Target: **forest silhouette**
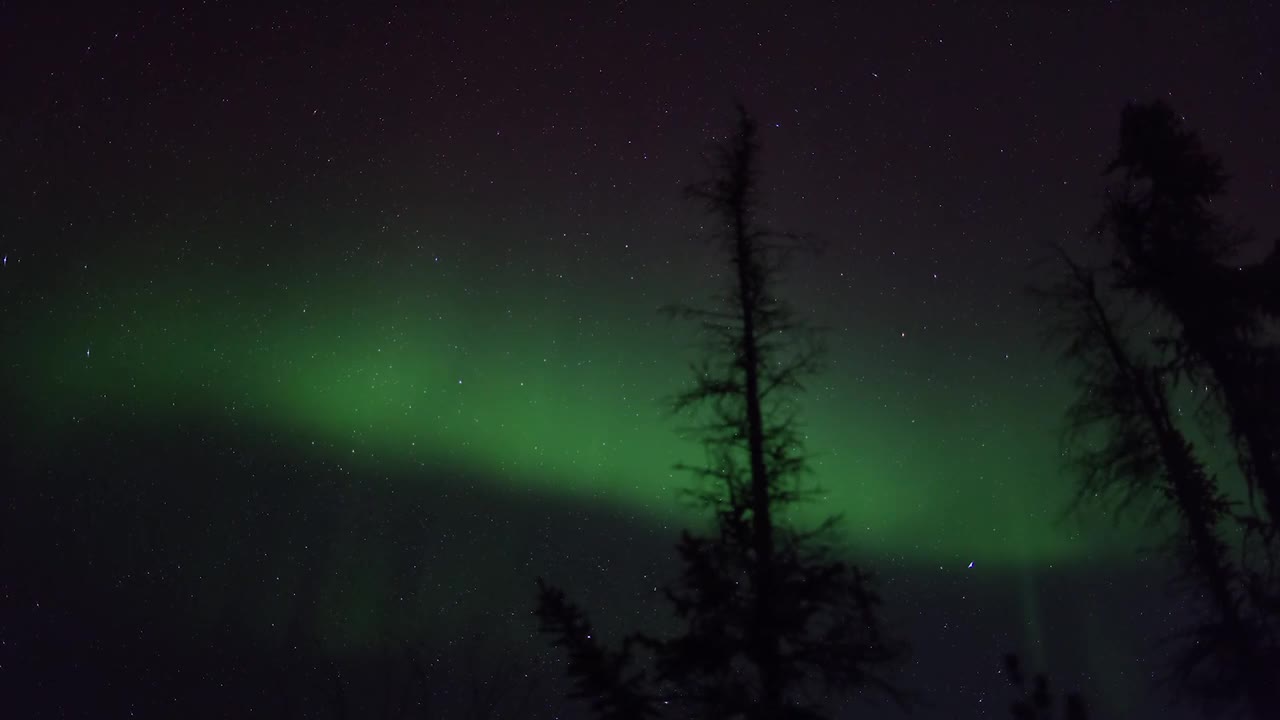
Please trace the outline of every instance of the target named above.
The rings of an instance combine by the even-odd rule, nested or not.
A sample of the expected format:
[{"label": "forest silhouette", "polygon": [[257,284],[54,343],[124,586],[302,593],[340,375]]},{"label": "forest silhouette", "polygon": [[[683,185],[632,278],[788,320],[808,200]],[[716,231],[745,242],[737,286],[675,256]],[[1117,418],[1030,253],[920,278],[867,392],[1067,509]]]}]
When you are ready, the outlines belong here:
[{"label": "forest silhouette", "polygon": [[[1170,589],[1196,608],[1196,623],[1174,637],[1167,687],[1213,714],[1241,712],[1260,720],[1280,710],[1280,578],[1276,567],[1280,502],[1280,361],[1275,331],[1280,246],[1258,264],[1241,264],[1238,255],[1250,238],[1211,209],[1227,182],[1220,163],[1167,105],[1159,101],[1125,107],[1102,212],[1093,231],[1103,252],[1100,267],[1088,266],[1059,249],[1062,279],[1034,290],[1053,318],[1046,334],[1075,374],[1078,397],[1067,413],[1064,452],[1079,479],[1076,511],[1137,509],[1149,523],[1175,515],[1164,549],[1180,570]],[[906,651],[885,635],[878,613],[882,600],[863,569],[832,560],[837,517],[809,530],[782,523],[786,508],[811,497],[794,399],[777,394],[797,391],[820,366],[810,333],[774,287],[799,237],[768,228],[760,218],[758,143],[754,119],[739,105],[735,132],[712,151],[712,178],[692,187],[689,194],[706,204],[731,282],[720,305],[676,313],[699,323],[708,337],[705,357],[693,365],[693,387],[676,397],[676,410],[705,411],[694,431],[707,446],[707,465],[686,468],[695,478],[692,495],[712,519],[706,537],[685,531],[677,548],[684,573],[665,591],[684,633],[665,640],[633,632],[613,651],[596,638],[585,615],[561,590],[541,583],[537,612],[543,630],[566,652],[575,694],[606,720],[670,717],[743,718],[831,718],[832,694],[885,695],[909,710],[908,693],[884,673]],[[1018,720],[1057,717],[1044,674],[1027,684],[1015,654],[1004,661],[1009,681],[1022,695],[1009,708]],[[1210,438],[1226,444],[1247,487],[1246,496],[1232,496],[1188,438],[1191,417]],[[1087,718],[1084,699],[1071,693],[1063,699],[1062,718]],[[1184,416],[1180,401],[1195,408]]]}]

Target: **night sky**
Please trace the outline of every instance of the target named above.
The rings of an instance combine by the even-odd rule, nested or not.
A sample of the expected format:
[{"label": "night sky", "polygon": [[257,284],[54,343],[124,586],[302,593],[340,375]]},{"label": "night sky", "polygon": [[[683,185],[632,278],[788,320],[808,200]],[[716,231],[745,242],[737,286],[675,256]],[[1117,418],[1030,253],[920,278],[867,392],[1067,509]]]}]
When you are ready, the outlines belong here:
[{"label": "night sky", "polygon": [[[556,693],[562,666],[531,618],[536,575],[567,585],[609,633],[662,621],[665,605],[655,588],[673,576],[677,531],[700,520],[678,497],[690,479],[672,468],[701,454],[666,409],[699,352],[692,329],[657,312],[663,304],[706,301],[729,281],[715,247],[699,238],[708,219],[681,189],[706,174],[699,153],[730,130],[737,97],[759,117],[769,219],[823,240],[822,253],[796,259],[783,292],[827,332],[827,364],[801,397],[817,477],[827,491],[814,513],[843,513],[849,554],[879,572],[889,617],[915,651],[900,676],[923,700],[916,718],[1005,718],[1011,698],[1000,657],[1014,650],[1061,688],[1082,691],[1101,717],[1168,717],[1161,643],[1182,617],[1149,546],[1158,535],[1125,518],[1063,516],[1074,488],[1058,447],[1069,374],[1039,340],[1044,320],[1028,293],[1053,242],[1087,253],[1124,102],[1164,98],[1183,114],[1233,175],[1224,213],[1268,239],[1279,236],[1280,9],[1269,3],[1078,2],[1050,10],[1027,3],[651,3],[200,3],[0,4],[0,428],[4,461],[0,551],[0,688],[24,717],[226,715],[332,717],[340,683],[356,717],[394,717],[386,701],[412,683],[406,644],[427,658],[437,716],[463,716],[467,687],[518,687],[500,700],[508,717],[529,684],[528,717],[583,717]],[[900,717],[898,710],[852,704],[846,717]]]}]

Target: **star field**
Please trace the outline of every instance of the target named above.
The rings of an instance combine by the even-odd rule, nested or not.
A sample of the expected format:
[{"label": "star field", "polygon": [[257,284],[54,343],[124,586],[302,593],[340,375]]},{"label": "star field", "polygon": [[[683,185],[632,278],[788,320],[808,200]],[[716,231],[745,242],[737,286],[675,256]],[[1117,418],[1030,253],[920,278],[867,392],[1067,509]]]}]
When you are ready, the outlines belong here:
[{"label": "star field", "polygon": [[[799,399],[822,498],[813,513],[841,513],[849,552],[882,575],[887,609],[916,650],[904,678],[937,703],[923,717],[1005,717],[1009,696],[998,661],[1012,650],[1095,702],[1105,717],[1170,717],[1150,683],[1160,660],[1154,644],[1184,609],[1160,599],[1161,569],[1141,551],[1151,531],[1105,517],[1064,517],[1073,488],[1058,445],[1069,379],[1039,339],[1044,319],[1027,293],[1052,242],[1085,249],[1124,102],[1165,97],[1222,157],[1233,178],[1225,212],[1270,239],[1280,234],[1272,204],[1280,181],[1280,52],[1267,33],[1280,19],[1268,3],[1182,9],[1149,3],[1090,2],[1057,8],[913,2],[876,9],[834,4],[632,3],[240,4],[137,3],[0,9],[0,51],[9,101],[0,109],[0,319],[4,457],[15,488],[1,518],[24,553],[4,562],[6,608],[25,628],[0,655],[6,668],[33,652],[26,698],[53,709],[70,688],[92,688],[93,704],[161,717],[220,682],[229,706],[284,713],[267,687],[297,688],[292,711],[329,707],[331,665],[369,696],[408,669],[370,670],[410,644],[455,687],[509,674],[541,677],[537,711],[578,717],[550,691],[559,668],[528,615],[537,574],[576,584],[606,631],[657,621],[678,528],[700,521],[678,497],[689,479],[672,468],[700,453],[666,409],[698,353],[692,329],[657,312],[670,303],[702,303],[728,281],[714,248],[698,237],[707,219],[681,189],[702,174],[699,152],[727,131],[733,97],[741,97],[762,122],[764,198],[776,226],[815,234],[822,251],[795,258],[784,292],[827,333],[825,367]],[[438,689],[438,712],[456,712],[465,695]]]}]

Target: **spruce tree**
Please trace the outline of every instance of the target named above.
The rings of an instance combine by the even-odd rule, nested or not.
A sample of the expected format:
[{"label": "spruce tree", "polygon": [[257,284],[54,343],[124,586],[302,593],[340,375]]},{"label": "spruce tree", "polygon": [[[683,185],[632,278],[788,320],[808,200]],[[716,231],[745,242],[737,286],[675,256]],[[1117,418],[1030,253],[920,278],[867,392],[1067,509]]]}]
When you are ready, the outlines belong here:
[{"label": "spruce tree", "polygon": [[[1171,516],[1174,520],[1164,546],[1178,573],[1175,588],[1193,610],[1194,621],[1182,634],[1171,678],[1179,690],[1189,690],[1215,710],[1241,709],[1261,720],[1280,707],[1280,608],[1276,569],[1276,521],[1280,516],[1280,486],[1275,485],[1277,426],[1275,332],[1268,327],[1269,293],[1260,289],[1258,278],[1271,271],[1266,263],[1233,272],[1229,265],[1243,237],[1212,209],[1226,181],[1220,164],[1162,103],[1129,106],[1122,115],[1119,149],[1107,171],[1120,177],[1110,188],[1096,230],[1107,259],[1100,267],[1086,267],[1062,253],[1064,268],[1060,281],[1041,293],[1050,301],[1056,323],[1049,333],[1075,371],[1076,399],[1067,415],[1067,455],[1078,474],[1080,503],[1118,510],[1145,505],[1154,525]],[[1205,426],[1224,429],[1249,493],[1235,496],[1210,469],[1213,458],[1191,442],[1190,433]],[[1180,412],[1201,397],[1197,413]],[[1263,508],[1253,507],[1254,489],[1261,496]],[[1209,421],[1198,428],[1188,422],[1193,417]]]},{"label": "spruce tree", "polygon": [[696,432],[706,451],[706,464],[688,468],[695,480],[689,494],[710,515],[708,532],[684,531],[676,549],[684,570],[665,590],[681,632],[661,639],[641,632],[626,636],[619,650],[606,649],[593,634],[584,614],[558,589],[541,583],[537,612],[542,629],[566,649],[576,694],[590,702],[599,717],[625,719],[657,716],[754,719],[821,718],[829,703],[813,691],[841,694],[870,688],[901,703],[905,697],[883,674],[902,651],[881,630],[880,603],[870,574],[838,557],[835,517],[805,528],[789,520],[791,512],[812,494],[795,404],[805,379],[819,367],[815,335],[779,296],[779,277],[789,255],[804,239],[770,229],[760,218],[758,125],[740,106],[734,133],[711,152],[711,178],[688,188],[688,196],[703,203],[714,220],[713,239],[724,253],[731,281],[718,307],[673,309],[673,315],[698,322],[707,339],[706,355],[694,365],[693,384],[675,398],[674,407],[697,418]]}]

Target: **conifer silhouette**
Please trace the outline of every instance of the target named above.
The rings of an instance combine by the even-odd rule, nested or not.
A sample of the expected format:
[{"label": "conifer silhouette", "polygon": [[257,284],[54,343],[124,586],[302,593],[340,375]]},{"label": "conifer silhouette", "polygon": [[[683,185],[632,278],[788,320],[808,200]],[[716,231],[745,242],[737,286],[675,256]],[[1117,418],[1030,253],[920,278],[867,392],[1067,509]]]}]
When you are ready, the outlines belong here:
[{"label": "conifer silhouette", "polygon": [[619,651],[605,650],[593,636],[581,611],[557,589],[541,584],[537,612],[544,630],[569,651],[569,670],[578,695],[589,700],[600,718],[643,718],[670,710],[673,716],[775,720],[824,717],[824,704],[809,692],[820,687],[838,693],[871,689],[901,703],[906,698],[882,673],[903,650],[884,635],[879,616],[880,601],[868,572],[837,558],[835,518],[804,529],[784,519],[783,513],[811,495],[793,395],[819,362],[817,338],[777,295],[777,279],[790,252],[803,244],[806,238],[770,229],[759,220],[758,144],[755,120],[739,105],[735,133],[712,151],[712,178],[687,189],[690,197],[703,202],[715,220],[714,239],[726,254],[732,280],[721,306],[708,309],[677,307],[671,314],[699,322],[708,340],[707,355],[694,366],[694,385],[674,398],[674,408],[700,418],[696,431],[706,450],[706,464],[687,468],[697,480],[689,495],[713,516],[710,533],[683,532],[677,549],[684,571],[665,591],[683,632],[666,639],[639,633],[626,637]]},{"label": "conifer silhouette", "polygon": [[1249,235],[1229,224],[1212,206],[1225,190],[1227,178],[1219,159],[1205,151],[1196,132],[1184,128],[1179,116],[1165,103],[1132,104],[1123,111],[1118,152],[1106,170],[1118,179],[1109,190],[1097,230],[1111,249],[1117,285],[1153,304],[1172,321],[1172,328],[1162,339],[1171,351],[1169,361],[1177,376],[1212,390],[1211,399],[1220,407],[1238,451],[1242,472],[1262,498],[1269,526],[1280,522],[1280,383],[1276,379],[1280,366],[1273,326],[1269,333],[1266,321],[1278,317],[1275,299],[1280,287],[1280,264],[1275,247],[1267,261],[1245,268],[1234,258]]},{"label": "conifer silhouette", "polygon": [[[1267,311],[1254,290],[1228,281],[1224,264],[1240,236],[1209,210],[1209,200],[1221,191],[1225,179],[1218,161],[1203,151],[1194,133],[1183,130],[1169,107],[1156,103],[1128,107],[1123,114],[1120,148],[1108,172],[1123,171],[1123,181],[1110,189],[1097,231],[1111,252],[1108,265],[1090,269],[1061,253],[1065,270],[1059,283],[1041,291],[1057,321],[1048,333],[1075,371],[1076,399],[1067,414],[1066,451],[1079,476],[1078,503],[1122,510],[1145,504],[1153,521],[1172,515],[1177,522],[1164,547],[1180,569],[1175,587],[1196,611],[1196,621],[1183,634],[1171,678],[1178,689],[1191,691],[1215,711],[1242,708],[1259,720],[1280,706],[1280,619],[1276,612],[1275,496],[1268,488],[1273,461],[1275,406],[1263,401],[1274,361],[1262,319]],[[1264,495],[1264,513],[1228,495],[1188,437],[1187,421],[1178,407],[1205,386],[1213,390],[1197,417],[1216,418],[1233,440],[1242,473]]]},{"label": "conifer silhouette", "polygon": [[[1007,654],[1004,658],[1006,677],[1017,690],[1021,696],[1011,704],[1010,711],[1014,720],[1053,720],[1059,716],[1054,709],[1054,705],[1046,674],[1036,674],[1029,688],[1022,672],[1019,657],[1014,654]],[[1063,698],[1061,720],[1088,720],[1088,714],[1083,699],[1079,694],[1069,693]]]}]

